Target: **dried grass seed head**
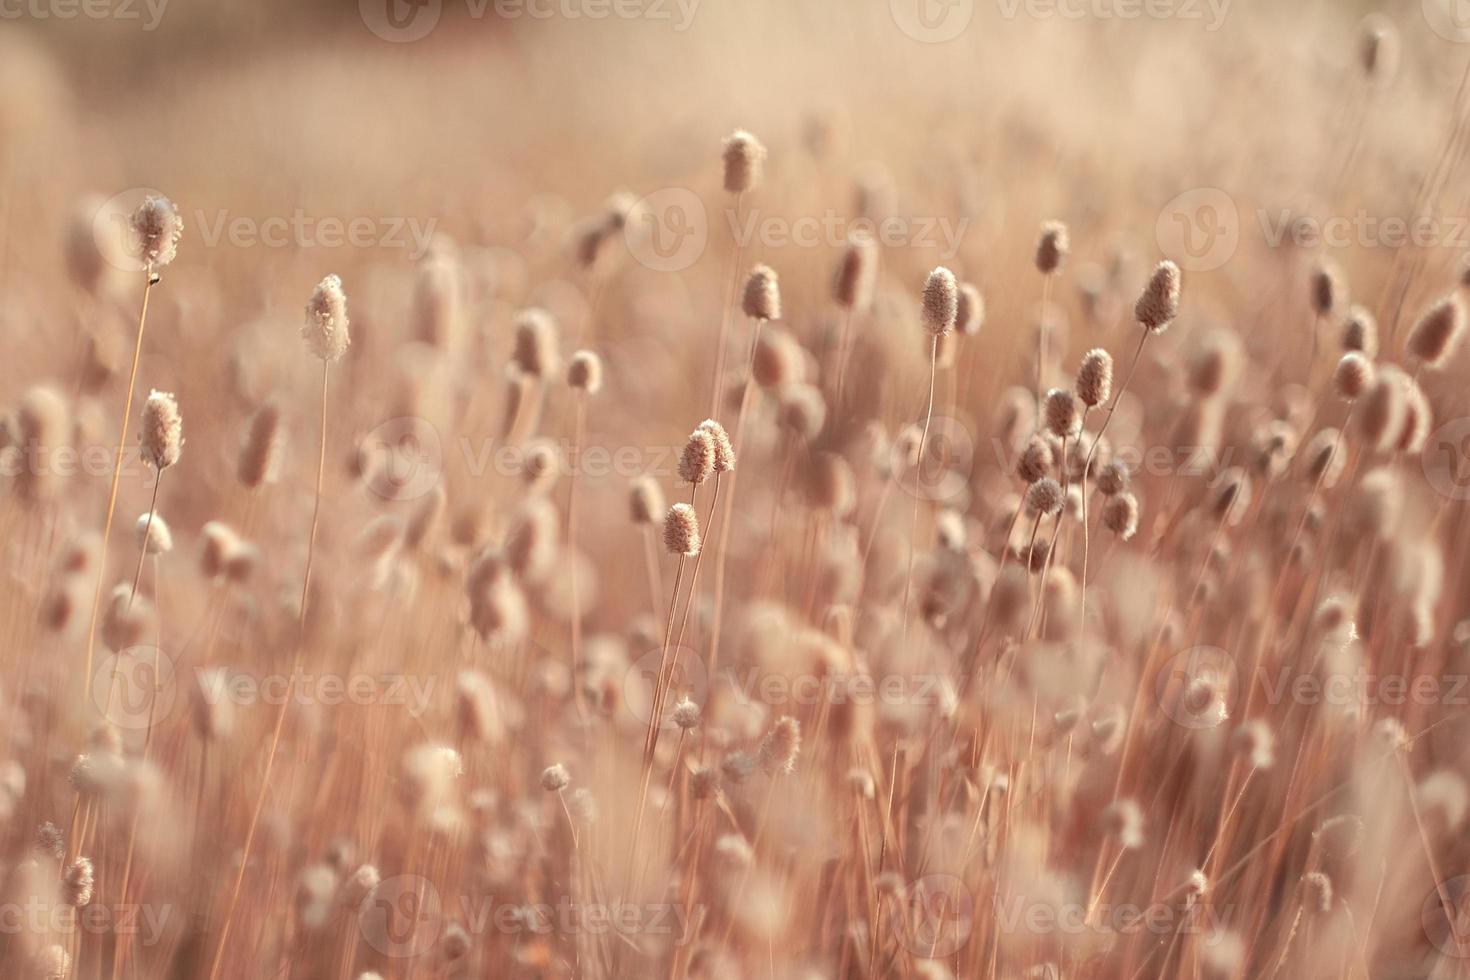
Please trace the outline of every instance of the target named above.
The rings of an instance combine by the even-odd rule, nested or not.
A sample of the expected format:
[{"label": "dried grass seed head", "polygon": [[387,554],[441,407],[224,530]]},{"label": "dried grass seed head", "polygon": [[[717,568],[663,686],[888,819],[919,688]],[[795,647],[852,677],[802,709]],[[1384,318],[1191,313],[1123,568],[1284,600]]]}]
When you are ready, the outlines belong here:
[{"label": "dried grass seed head", "polygon": [[142,412],[139,438],[142,460],[160,471],[178,462],[183,442],[181,416],[173,394],[152,389],[145,403]]},{"label": "dried grass seed head", "polygon": [[1354,305],[1349,308],[1342,327],[1342,347],[1344,351],[1358,351],[1371,359],[1377,356],[1379,347],[1377,325],[1375,318],[1367,309],[1360,305]]},{"label": "dried grass seed head", "polygon": [[940,266],[930,272],[924,284],[922,298],[922,318],[925,328],[936,337],[945,335],[954,329],[958,308],[958,286],[954,275],[948,268]]},{"label": "dried grass seed head", "polygon": [[183,220],[173,202],[166,197],[158,195],[147,195],[133,212],[130,219],[130,228],[138,249],[140,258],[152,268],[160,268],[168,265],[176,258],[178,245],[183,232]]},{"label": "dried grass seed head", "polygon": [[1157,265],[1135,305],[1135,318],[1147,330],[1154,333],[1162,333],[1178,315],[1181,293],[1181,274],[1178,266],[1170,260],[1164,260]]},{"label": "dried grass seed head", "polygon": [[759,186],[767,153],[766,148],[755,136],[744,130],[736,130],[724,141],[723,152],[724,174],[724,187],[727,192],[741,194],[754,190]]},{"label": "dried grass seed head", "polygon": [[589,350],[579,350],[573,354],[568,364],[567,379],[569,386],[590,395],[597,394],[601,389],[603,382],[603,366],[601,358],[594,352]]},{"label": "dried grass seed head", "polygon": [[1137,532],[1139,517],[1139,508],[1137,500],[1131,492],[1124,491],[1106,498],[1102,509],[1101,520],[1104,527],[1116,534],[1124,541],[1128,540]]},{"label": "dried grass seed head", "polygon": [[1333,380],[1334,388],[1340,398],[1350,402],[1354,401],[1364,393],[1373,383],[1375,374],[1373,362],[1361,353],[1355,352],[1347,352],[1341,357],[1334,371]]},{"label": "dried grass seed head", "polygon": [[1315,313],[1322,317],[1331,317],[1339,309],[1347,304],[1347,293],[1344,277],[1340,267],[1330,259],[1323,259],[1317,266],[1312,274],[1311,291],[1312,306]]},{"label": "dried grass seed head", "polygon": [[688,504],[681,502],[670,507],[664,518],[664,541],[666,549],[669,553],[692,557],[699,553],[701,545],[700,531],[697,516],[693,508]]},{"label": "dried grass seed head", "polygon": [[301,329],[301,334],[312,354],[327,363],[339,361],[350,345],[349,322],[346,298],[341,279],[333,273],[325,277],[316,285],[305,308],[305,322]]},{"label": "dried grass seed head", "polygon": [[1112,356],[1103,348],[1093,348],[1083,356],[1076,379],[1076,394],[1085,406],[1093,408],[1108,401],[1112,394],[1113,362]]},{"label": "dried grass seed head", "polygon": [[837,270],[834,285],[834,299],[839,306],[849,311],[864,311],[871,305],[876,280],[877,264],[877,250],[871,238],[863,233],[855,233],[849,237]]},{"label": "dried grass seed head", "polygon": [[1041,479],[1051,472],[1055,462],[1054,454],[1049,442],[1038,435],[1033,435],[1019,456],[1016,467],[1016,474],[1029,485]]},{"label": "dried grass seed head", "polygon": [[717,475],[735,470],[736,458],[733,445],[725,428],[715,419],[707,419],[699,424],[698,429],[707,433],[712,441],[714,451],[713,468]]},{"label": "dried grass seed head", "polygon": [[756,320],[769,321],[781,319],[782,309],[778,274],[767,265],[759,264],[751,269],[746,280],[742,297],[742,309],[746,316]]},{"label": "dried grass seed head", "polygon": [[684,483],[694,486],[700,486],[714,473],[716,452],[714,441],[709,432],[702,428],[696,428],[689,436],[681,452],[678,467],[678,474]]},{"label": "dried grass seed head", "polygon": [[1064,496],[1060,484],[1052,477],[1044,477],[1029,485],[1025,498],[1026,510],[1033,515],[1054,515],[1060,511],[1064,502]]},{"label": "dried grass seed head", "polygon": [[801,736],[799,722],[792,716],[782,716],[764,737],[759,745],[758,760],[761,768],[771,776],[788,774],[794,771],[801,744]]},{"label": "dried grass seed head", "polygon": [[667,509],[662,489],[653,477],[645,475],[635,478],[630,486],[629,501],[631,519],[636,524],[645,524],[662,523]]},{"label": "dried grass seed head", "polygon": [[1043,405],[1043,413],[1049,431],[1056,436],[1066,439],[1075,435],[1080,424],[1076,401],[1071,392],[1060,388],[1053,388],[1047,392]]},{"label": "dried grass seed head", "polygon": [[534,307],[521,311],[516,318],[514,345],[512,361],[523,374],[537,378],[548,378],[557,371],[560,361],[557,324],[551,314],[542,308]]},{"label": "dried grass seed head", "polygon": [[1427,310],[1413,326],[1407,340],[1407,351],[1416,357],[1428,368],[1440,368],[1453,355],[1463,336],[1465,319],[1465,309],[1463,301],[1458,293],[1452,293],[1440,299]]},{"label": "dried grass seed head", "polygon": [[274,401],[266,401],[253,414],[242,442],[236,469],[238,481],[249,490],[277,480],[281,454],[282,433],[280,408]]},{"label": "dried grass seed head", "polygon": [[1128,490],[1131,479],[1131,473],[1125,461],[1115,459],[1109,462],[1100,469],[1097,475],[1096,484],[1099,491],[1105,496],[1111,497],[1124,492]]},{"label": "dried grass seed head", "polygon": [[135,533],[138,546],[144,553],[155,556],[165,554],[172,550],[173,545],[172,532],[160,513],[142,513],[135,524]]},{"label": "dried grass seed head", "polygon": [[958,293],[955,327],[963,336],[977,336],[983,327],[985,316],[985,306],[983,296],[975,285],[967,282],[960,285]]},{"label": "dried grass seed head", "polygon": [[1063,265],[1070,250],[1069,232],[1067,226],[1059,221],[1051,220],[1043,223],[1038,241],[1035,257],[1036,268],[1044,275],[1050,275],[1059,271]]}]

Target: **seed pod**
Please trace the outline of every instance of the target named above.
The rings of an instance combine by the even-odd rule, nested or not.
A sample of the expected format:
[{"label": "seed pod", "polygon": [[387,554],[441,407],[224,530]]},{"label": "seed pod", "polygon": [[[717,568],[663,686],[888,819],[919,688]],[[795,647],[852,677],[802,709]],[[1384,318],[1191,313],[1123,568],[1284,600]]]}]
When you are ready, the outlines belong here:
[{"label": "seed pod", "polygon": [[1343,324],[1342,337],[1342,348],[1346,351],[1359,351],[1371,360],[1377,356],[1378,350],[1377,324],[1371,313],[1362,306],[1354,305],[1349,309]]},{"label": "seed pod", "polygon": [[1374,381],[1374,364],[1360,353],[1350,351],[1342,356],[1334,372],[1333,379],[1334,387],[1339,397],[1346,401],[1352,402],[1362,395]]},{"label": "seed pod", "polygon": [[630,489],[630,514],[632,521],[636,524],[662,523],[667,509],[663,493],[656,480],[648,476],[641,476],[634,480]]},{"label": "seed pod", "polygon": [[835,277],[834,298],[838,306],[848,310],[863,311],[871,305],[877,269],[877,255],[876,248],[871,238],[861,233],[855,233],[849,237]]},{"label": "seed pod", "polygon": [[691,506],[681,502],[673,505],[664,517],[664,540],[666,549],[669,553],[692,557],[699,553],[701,545],[700,530],[696,514]]},{"label": "seed pod", "polygon": [[1017,475],[1028,484],[1032,484],[1046,476],[1051,470],[1055,461],[1050,444],[1039,436],[1033,435],[1018,459],[1016,469]]},{"label": "seed pod", "polygon": [[525,375],[536,378],[547,378],[556,372],[560,361],[556,322],[548,312],[539,308],[531,308],[521,312],[516,318],[514,351],[512,357],[513,364]]},{"label": "seed pod", "polygon": [[274,402],[268,401],[260,406],[252,416],[237,461],[237,478],[244,487],[251,489],[276,480],[279,464],[281,444],[280,410]]},{"label": "seed pod", "polygon": [[763,166],[767,153],[765,148],[755,136],[743,130],[735,130],[724,142],[723,158],[724,166],[724,187],[727,192],[741,194],[758,188],[762,176]]},{"label": "seed pod", "polygon": [[1139,515],[1138,502],[1131,492],[1124,491],[1106,498],[1102,511],[1101,520],[1104,527],[1118,535],[1123,540],[1129,540],[1137,531]]},{"label": "seed pod", "polygon": [[1113,359],[1105,349],[1095,348],[1084,354],[1076,380],[1076,395],[1090,409],[1110,400],[1112,389]]},{"label": "seed pod", "polygon": [[678,474],[685,483],[696,487],[700,485],[713,474],[715,467],[715,444],[709,432],[701,428],[697,428],[690,435],[681,453],[678,465]]},{"label": "seed pod", "polygon": [[130,226],[139,251],[140,258],[152,269],[169,265],[177,256],[177,247],[183,231],[183,221],[172,201],[163,196],[147,195],[131,215]]},{"label": "seed pod", "polygon": [[346,352],[350,344],[349,321],[341,279],[335,275],[328,275],[317,284],[306,307],[305,320],[301,333],[311,353],[318,358],[329,363],[339,360]]},{"label": "seed pod", "polygon": [[1172,261],[1164,260],[1157,265],[1148,283],[1135,305],[1135,317],[1144,328],[1154,333],[1162,333],[1177,316],[1180,304],[1181,284],[1180,270]]},{"label": "seed pod", "polygon": [[139,436],[142,460],[160,471],[178,462],[183,441],[181,418],[174,395],[153,389],[145,402],[142,412]]},{"label": "seed pod", "polygon": [[1042,226],[1035,257],[1036,268],[1044,275],[1050,275],[1059,271],[1065,261],[1070,249],[1068,229],[1064,223],[1057,221],[1047,221]]},{"label": "seed pod", "polygon": [[959,288],[955,327],[964,336],[976,336],[983,326],[985,315],[985,306],[983,298],[977,287],[969,283],[962,283]]},{"label": "seed pod", "polygon": [[567,378],[569,386],[590,395],[599,393],[603,382],[603,368],[601,359],[595,352],[588,350],[579,350],[573,354],[568,366]]},{"label": "seed pod", "polygon": [[779,320],[781,316],[781,300],[778,274],[768,266],[759,263],[751,269],[745,284],[742,300],[742,309],[746,316],[763,321]]},{"label": "seed pod", "polygon": [[1072,394],[1064,389],[1054,388],[1047,392],[1043,405],[1044,413],[1047,426],[1051,433],[1063,439],[1075,435],[1079,421],[1076,403]]},{"label": "seed pod", "polygon": [[714,473],[719,474],[729,472],[735,469],[736,458],[733,446],[726,430],[719,422],[712,419],[707,419],[697,427],[708,434],[712,442],[714,451],[713,465]]},{"label": "seed pod", "polygon": [[922,318],[925,328],[936,337],[946,335],[954,328],[958,309],[958,287],[953,272],[942,266],[930,271],[924,286],[922,298]]},{"label": "seed pod", "polygon": [[1422,361],[1426,368],[1440,368],[1452,356],[1463,335],[1465,316],[1464,305],[1458,294],[1450,294],[1436,302],[1421,316],[1412,329],[1407,339],[1407,350]]}]

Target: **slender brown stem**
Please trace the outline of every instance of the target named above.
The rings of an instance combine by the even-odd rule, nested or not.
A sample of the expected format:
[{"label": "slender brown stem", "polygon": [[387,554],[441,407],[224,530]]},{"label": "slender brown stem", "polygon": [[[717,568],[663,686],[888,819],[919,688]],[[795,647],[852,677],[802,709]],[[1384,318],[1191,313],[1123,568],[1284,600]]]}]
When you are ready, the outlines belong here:
[{"label": "slender brown stem", "polygon": [[261,784],[251,815],[237,873],[210,971],[208,980],[216,980],[227,946],[233,917],[238,905],[244,878],[247,871],[264,803],[269,787],[287,712],[292,702],[302,657],[316,534],[318,528],[326,459],[329,362],[324,358],[321,389],[320,446],[312,521],[308,541],[308,550],[300,601],[297,637],[286,692],[276,716]]},{"label": "slender brown stem", "polygon": [[122,417],[121,428],[103,533],[100,545],[97,576],[87,638],[85,678],[87,698],[91,698],[93,678],[95,639],[103,582],[106,574],[108,545],[115,512],[122,465],[126,449],[127,436],[133,401],[133,395],[140,359],[149,299],[155,280],[151,267],[145,271],[145,287],[141,303],[132,362]]}]

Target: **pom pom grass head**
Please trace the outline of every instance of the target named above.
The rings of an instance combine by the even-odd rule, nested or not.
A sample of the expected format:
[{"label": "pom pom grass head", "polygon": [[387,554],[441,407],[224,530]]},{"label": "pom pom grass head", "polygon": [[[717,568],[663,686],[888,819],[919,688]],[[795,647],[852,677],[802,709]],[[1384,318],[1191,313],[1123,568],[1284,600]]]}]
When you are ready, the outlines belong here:
[{"label": "pom pom grass head", "polygon": [[1178,315],[1181,293],[1181,277],[1179,267],[1171,261],[1165,260],[1157,265],[1135,305],[1135,318],[1150,333],[1162,333]]},{"label": "pom pom grass head", "polygon": [[737,129],[723,142],[724,189],[731,193],[742,194],[756,189],[760,184],[767,152],[763,144],[752,133]]},{"label": "pom pom grass head", "polygon": [[176,258],[178,245],[183,233],[183,221],[174,203],[166,197],[148,194],[133,212],[130,219],[130,227],[140,258],[151,270],[169,265]]},{"label": "pom pom grass head", "polygon": [[145,402],[142,413],[139,438],[143,461],[158,470],[162,470],[178,462],[183,442],[181,417],[174,395],[153,389]]},{"label": "pom pom grass head", "polygon": [[335,275],[328,275],[319,282],[312,293],[305,310],[305,321],[301,333],[312,355],[328,363],[338,361],[346,352],[350,343],[347,301],[341,279]]}]

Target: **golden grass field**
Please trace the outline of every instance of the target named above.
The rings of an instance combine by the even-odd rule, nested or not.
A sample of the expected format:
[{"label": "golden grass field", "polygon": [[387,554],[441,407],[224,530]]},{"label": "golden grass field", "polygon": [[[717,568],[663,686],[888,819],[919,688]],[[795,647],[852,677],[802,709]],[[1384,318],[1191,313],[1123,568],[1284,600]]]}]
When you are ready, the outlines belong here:
[{"label": "golden grass field", "polygon": [[1470,365],[1463,341],[1470,292],[1470,21],[1452,0],[872,0],[363,0],[359,3],[12,0],[0,5],[0,543],[0,977],[93,980],[449,980],[453,978],[986,978],[1456,978],[1470,971]]}]

